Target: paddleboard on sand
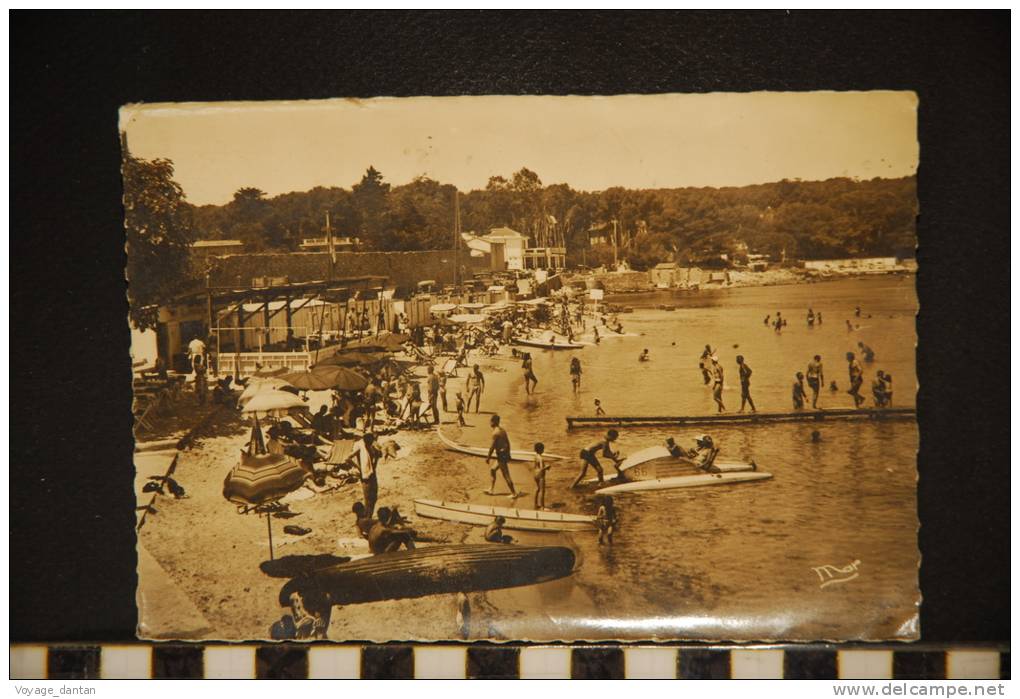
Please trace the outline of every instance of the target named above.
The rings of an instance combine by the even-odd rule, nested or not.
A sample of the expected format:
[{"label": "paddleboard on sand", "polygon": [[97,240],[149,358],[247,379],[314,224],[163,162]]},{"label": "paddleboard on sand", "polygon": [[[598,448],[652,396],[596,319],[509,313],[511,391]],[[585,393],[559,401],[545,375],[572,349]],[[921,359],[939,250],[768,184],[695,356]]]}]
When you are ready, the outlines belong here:
[{"label": "paddleboard on sand", "polygon": [[[672,456],[666,446],[654,446],[635,452],[622,461],[620,468],[623,473],[622,480],[629,481],[651,480],[680,476],[696,475],[703,472],[690,461]],[[753,471],[757,469],[756,464],[717,458],[712,465],[721,472],[736,472]],[[604,474],[608,479],[614,471],[610,462],[604,468]],[[582,482],[586,484],[598,484],[598,478],[591,478]]]},{"label": "paddleboard on sand", "polygon": [[587,531],[595,529],[595,517],[576,514],[483,505],[467,503],[461,503],[424,499],[414,499],[415,513],[419,516],[456,522],[488,526],[498,515],[505,518],[504,529],[536,531]]},{"label": "paddleboard on sand", "polygon": [[[483,457],[488,455],[488,447],[477,447],[461,444],[444,435],[441,429],[437,428],[437,433],[440,439],[447,448],[452,451]],[[533,461],[536,455],[534,451],[520,450],[511,450],[511,461]],[[549,460],[562,460],[567,457],[546,452],[543,457]]]},{"label": "paddleboard on sand", "polygon": [[768,479],[772,478],[772,474],[756,471],[752,472],[720,473],[704,473],[697,475],[681,476],[651,480],[637,481],[614,485],[597,490],[596,494],[608,495],[663,490],[730,484]]},{"label": "paddleboard on sand", "polygon": [[470,545],[450,544],[382,554],[317,570],[311,574],[290,579],[280,591],[278,599],[281,606],[289,606],[292,594],[298,593],[308,609],[327,611],[333,606],[420,597],[436,594],[481,591],[529,585],[561,578],[572,574],[576,557],[571,549],[557,546],[539,547],[508,544],[484,544]]}]

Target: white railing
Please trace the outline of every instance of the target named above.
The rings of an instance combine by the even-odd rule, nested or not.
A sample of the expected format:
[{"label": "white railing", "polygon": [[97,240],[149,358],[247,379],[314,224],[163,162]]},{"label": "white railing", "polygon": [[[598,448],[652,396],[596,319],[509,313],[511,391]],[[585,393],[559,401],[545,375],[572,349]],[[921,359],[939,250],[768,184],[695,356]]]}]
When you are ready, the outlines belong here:
[{"label": "white railing", "polygon": [[229,375],[240,377],[252,375],[258,368],[269,369],[283,366],[289,371],[303,371],[309,369],[314,352],[300,352],[257,352],[223,353],[218,356],[217,370],[220,376]]}]

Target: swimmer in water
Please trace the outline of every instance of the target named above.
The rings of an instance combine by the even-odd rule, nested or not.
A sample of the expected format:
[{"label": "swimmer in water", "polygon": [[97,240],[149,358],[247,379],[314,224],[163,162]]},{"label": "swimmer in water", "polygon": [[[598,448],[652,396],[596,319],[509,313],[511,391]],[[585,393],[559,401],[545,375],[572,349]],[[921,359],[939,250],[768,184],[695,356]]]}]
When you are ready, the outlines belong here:
[{"label": "swimmer in water", "polygon": [[649,351],[646,347],[639,356],[639,362],[646,362],[650,360]]}]

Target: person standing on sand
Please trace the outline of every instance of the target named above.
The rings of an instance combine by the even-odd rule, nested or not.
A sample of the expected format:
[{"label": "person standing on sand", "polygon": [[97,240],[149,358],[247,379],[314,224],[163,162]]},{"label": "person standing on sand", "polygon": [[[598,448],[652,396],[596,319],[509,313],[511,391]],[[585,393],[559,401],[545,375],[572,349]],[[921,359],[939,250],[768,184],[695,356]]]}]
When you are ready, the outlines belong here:
[{"label": "person standing on sand", "polygon": [[356,448],[355,454],[358,464],[363,493],[363,498],[365,505],[365,517],[370,519],[374,512],[378,496],[378,476],[377,471],[378,453],[375,447],[375,435],[371,433],[366,433]]},{"label": "person standing on sand", "polygon": [[461,393],[462,392],[456,392],[456,410],[458,417],[458,422],[459,426],[463,427],[467,424],[464,418],[465,406],[465,402]]},{"label": "person standing on sand", "polygon": [[579,393],[582,372],[580,360],[576,357],[571,359],[570,370],[573,392],[575,396]]},{"label": "person standing on sand", "polygon": [[440,425],[439,404],[440,380],[436,373],[434,367],[430,365],[427,370],[427,381],[428,397],[434,425]]},{"label": "person standing on sand", "polygon": [[847,393],[853,397],[856,409],[859,409],[865,401],[864,397],[860,395],[860,389],[863,383],[863,369],[860,363],[855,357],[854,352],[847,352],[846,357],[848,364],[848,369],[850,388]]},{"label": "person standing on sand", "polygon": [[711,370],[713,393],[713,398],[717,405],[719,413],[725,412],[725,407],[723,403],[722,397],[724,381],[724,374],[723,369],[716,355],[712,355],[711,360]]},{"label": "person standing on sand", "polygon": [[478,364],[475,364],[468,376],[466,381],[467,399],[467,410],[469,411],[473,397],[475,400],[475,412],[480,411],[480,401],[484,386],[484,377]]},{"label": "person standing on sand", "polygon": [[745,363],[743,355],[739,355],[735,358],[738,365],[739,378],[741,389],[741,406],[738,412],[743,412],[746,404],[750,404],[751,412],[755,414],[756,410],[753,400],[750,395],[749,388],[752,371],[750,367]]},{"label": "person standing on sand", "polygon": [[812,408],[817,410],[817,402],[821,386],[824,382],[824,374],[823,367],[820,355],[814,355],[813,360],[808,364],[806,377],[808,384],[812,391]]},{"label": "person standing on sand", "polygon": [[492,442],[485,460],[488,465],[494,455],[496,459],[496,465],[490,468],[491,481],[490,488],[484,493],[494,496],[497,470],[501,475],[510,489],[510,500],[516,499],[518,495],[510,475],[509,466],[511,455],[511,447],[507,433],[500,425],[500,415],[493,415],[490,419],[490,425],[492,429]]},{"label": "person standing on sand", "polygon": [[449,413],[447,395],[447,376],[445,372],[441,372],[439,375],[439,395],[441,402],[443,411]]},{"label": "person standing on sand", "polygon": [[550,469],[550,465],[546,462],[543,455],[545,448],[543,443],[539,442],[534,445],[535,456],[533,464],[533,476],[535,481],[534,510],[545,509],[546,481],[546,473]]}]

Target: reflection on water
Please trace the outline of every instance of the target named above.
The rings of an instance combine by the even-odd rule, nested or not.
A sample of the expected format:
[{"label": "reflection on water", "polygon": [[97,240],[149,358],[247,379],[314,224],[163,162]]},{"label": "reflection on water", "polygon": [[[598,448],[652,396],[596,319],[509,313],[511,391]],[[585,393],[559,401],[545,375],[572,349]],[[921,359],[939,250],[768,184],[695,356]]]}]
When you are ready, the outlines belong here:
[{"label": "reflection on water", "polygon": [[[606,615],[643,618],[635,638],[651,634],[711,638],[889,638],[915,615],[917,569],[915,464],[918,436],[914,422],[827,422],[696,428],[713,434],[725,457],[755,461],[775,478],[754,483],[616,497],[622,524],[612,549],[597,547],[594,536],[574,536],[584,562],[574,579]],[[876,362],[865,366],[865,395],[876,370],[882,369],[894,375],[895,405],[913,405],[916,389],[914,316],[917,308],[912,276],[708,292],[629,295],[619,300],[636,310],[620,317],[626,330],[642,336],[607,340],[578,352],[533,352],[538,394],[526,399],[522,384],[504,405],[489,406],[501,414],[517,446],[542,439],[550,451],[572,456],[600,435],[592,429],[565,431],[565,416],[594,414],[593,401],[599,397],[609,415],[687,415],[714,412],[714,404],[697,366],[704,344],[716,348],[727,378],[724,399],[729,410],[740,408],[735,356],[742,353],[753,369],[752,394],[760,411],[790,410],[792,381],[816,353],[823,356],[826,382],[836,380],[840,392],[822,391],[821,407],[851,407],[844,354],[862,341],[875,350]],[[592,511],[591,498],[566,491],[580,463],[575,458],[550,472],[548,502],[562,501],[570,511]],[[619,444],[625,454],[672,437],[689,444],[696,429],[640,428],[623,430]],[[859,578],[821,590],[814,566],[844,566],[859,559]],[[576,353],[584,369],[581,395],[570,393],[569,361]],[[790,323],[780,335],[763,325],[764,316],[780,310]],[[822,325],[808,328],[805,318],[809,306],[824,316]],[[636,359],[648,347],[653,361],[641,364]],[[679,307],[674,312],[656,310],[664,302]],[[822,440],[813,444],[810,433],[818,429]],[[847,319],[861,329],[847,332]]]}]

